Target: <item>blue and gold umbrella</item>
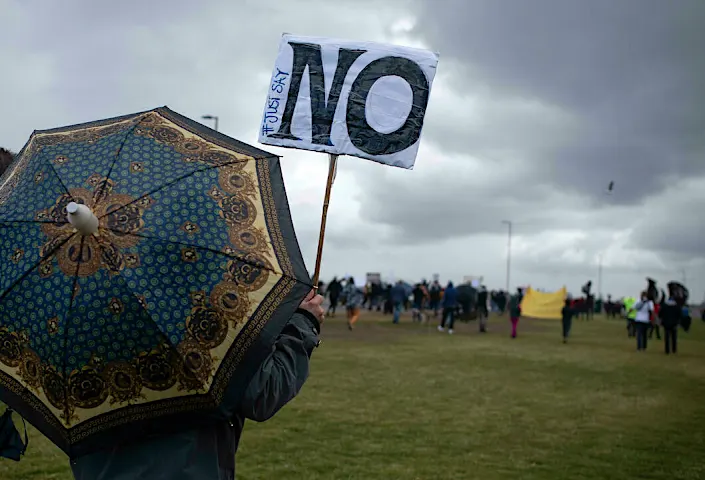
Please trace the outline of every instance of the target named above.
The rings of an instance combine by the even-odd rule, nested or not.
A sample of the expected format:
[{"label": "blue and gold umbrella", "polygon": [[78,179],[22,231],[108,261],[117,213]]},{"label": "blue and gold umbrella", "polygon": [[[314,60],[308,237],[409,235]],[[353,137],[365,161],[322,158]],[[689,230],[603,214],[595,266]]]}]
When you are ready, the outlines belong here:
[{"label": "blue and gold umbrella", "polygon": [[0,399],[21,414],[69,455],[81,454],[117,438],[230,416],[245,385],[311,286],[293,229],[278,157],[208,129],[164,107],[152,111],[66,128],[35,132],[0,182]]}]

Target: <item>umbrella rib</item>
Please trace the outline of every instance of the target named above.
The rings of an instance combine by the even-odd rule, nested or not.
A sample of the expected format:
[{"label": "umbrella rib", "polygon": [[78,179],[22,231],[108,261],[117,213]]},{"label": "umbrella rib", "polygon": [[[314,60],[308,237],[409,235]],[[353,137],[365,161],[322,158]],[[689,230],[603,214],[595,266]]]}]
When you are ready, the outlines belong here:
[{"label": "umbrella rib", "polygon": [[68,196],[73,200],[75,200],[71,194],[69,189],[67,187],[58,173],[51,162],[50,162],[47,158],[46,163],[54,174],[58,180],[61,186]]},{"label": "umbrella rib", "polygon": [[83,256],[82,254],[85,243],[85,236],[82,236],[80,246],[80,254],[76,263],[76,269],[73,279],[73,283],[69,306],[66,312],[63,339],[64,355],[62,361],[62,368],[61,373],[64,379],[64,413],[66,422],[70,423],[70,413],[68,401],[69,392],[68,389],[68,377],[66,373],[66,368],[68,352],[68,318],[69,320],[73,308],[78,284],[79,274]]},{"label": "umbrella rib", "polygon": [[[139,300],[138,296],[132,291],[124,280],[119,274],[115,277],[123,282],[118,282],[123,289],[130,295],[134,297],[140,307],[147,315],[152,322],[156,324],[153,319],[151,314],[142,304]],[[178,354],[178,350],[168,337],[157,325],[157,330],[160,334],[166,341],[166,342],[172,349],[172,350]],[[137,354],[137,350],[133,347],[132,349],[133,353]],[[98,247],[102,250],[104,250],[103,246]]]},{"label": "umbrella rib", "polygon": [[0,294],[0,302],[21,282],[28,276],[46,259],[51,257],[62,247],[77,234],[75,233],[70,235],[63,241],[54,247],[46,256],[41,258],[29,269],[18,279],[9,286],[5,291]]},{"label": "umbrella rib", "polygon": [[251,159],[243,160],[238,160],[217,165],[210,165],[201,169],[195,170],[179,177],[161,186],[116,209],[102,215],[100,218],[103,218],[111,214],[119,211],[132,205],[153,194],[161,191],[199,173],[232,165],[243,162],[263,160],[264,159],[279,158],[275,156],[267,156],[265,157],[252,157]]},{"label": "umbrella rib", "polygon": [[70,222],[41,221],[39,220],[6,220],[0,219],[0,226],[10,226],[14,224],[50,224],[65,225]]},{"label": "umbrella rib", "polygon": [[103,183],[101,185],[94,195],[94,202],[96,198],[101,198],[108,183],[112,174],[114,168],[118,161],[123,148],[128,139],[128,138],[146,117],[147,116],[142,116],[128,131],[125,135],[117,151],[115,156],[106,176],[106,181]]},{"label": "umbrella rib", "polygon": [[212,253],[241,261],[241,262],[262,270],[267,270],[277,275],[281,275],[283,277],[292,278],[282,272],[277,271],[273,268],[268,268],[255,262],[245,259],[241,256],[235,255],[230,255],[222,251],[211,248],[183,242],[165,240],[158,237],[142,234],[130,233],[108,228],[107,230],[120,235],[128,235],[140,238],[155,240],[167,244],[178,245]]}]

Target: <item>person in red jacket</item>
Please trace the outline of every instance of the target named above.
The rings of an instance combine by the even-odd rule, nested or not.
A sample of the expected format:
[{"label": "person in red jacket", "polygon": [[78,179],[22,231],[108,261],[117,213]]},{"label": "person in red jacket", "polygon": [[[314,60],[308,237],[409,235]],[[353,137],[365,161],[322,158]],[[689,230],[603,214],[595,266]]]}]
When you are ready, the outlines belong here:
[{"label": "person in red jacket", "polygon": [[654,303],[654,310],[651,315],[651,324],[649,328],[649,332],[648,335],[650,340],[653,336],[654,330],[656,333],[657,340],[661,340],[660,327],[660,319],[659,314],[661,306],[659,303]]}]

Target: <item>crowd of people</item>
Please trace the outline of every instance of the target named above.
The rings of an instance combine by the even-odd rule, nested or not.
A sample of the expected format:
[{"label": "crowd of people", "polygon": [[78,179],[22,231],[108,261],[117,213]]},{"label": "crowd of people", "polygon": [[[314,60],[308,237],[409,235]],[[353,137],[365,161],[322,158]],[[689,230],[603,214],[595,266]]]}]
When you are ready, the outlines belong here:
[{"label": "crowd of people", "polygon": [[[437,331],[453,334],[456,319],[477,320],[479,332],[486,333],[489,312],[508,313],[511,324],[511,338],[516,338],[524,290],[520,288],[513,294],[500,290],[488,291],[484,285],[471,286],[467,284],[456,286],[450,281],[443,287],[437,279],[430,283],[424,280],[412,286],[400,280],[392,284],[369,282],[362,288],[356,287],[355,280],[351,277],[341,280],[335,278],[327,285],[319,283],[319,291],[330,300],[327,315],[334,316],[339,305],[343,306],[347,313],[348,328],[353,331],[362,309],[375,310],[386,315],[392,315],[392,322],[397,325],[403,312],[410,311],[412,322],[429,322],[432,317],[438,322]],[[583,287],[583,295],[579,297],[568,296],[561,311],[561,320],[563,343],[568,342],[574,318],[589,320],[597,313],[603,313],[609,318],[623,318],[627,320],[628,336],[636,338],[638,352],[647,348],[647,340],[655,335],[661,340],[660,327],[664,328],[665,354],[676,353],[678,327],[688,330],[691,321],[687,308],[687,290],[675,281],[668,284],[669,295],[662,292],[660,303],[655,301],[652,286],[643,292],[638,300],[627,297],[615,302],[609,294],[606,301],[591,294],[591,281]]]},{"label": "crowd of people", "polygon": [[[353,330],[362,309],[375,310],[387,315],[392,315],[392,322],[398,324],[403,311],[411,311],[412,322],[429,322],[432,317],[439,321],[438,331],[454,334],[454,326],[457,319],[477,320],[480,333],[486,332],[489,312],[503,313],[514,304],[517,309],[523,292],[520,288],[514,296],[502,291],[489,291],[483,286],[462,285],[457,287],[450,281],[443,287],[437,279],[429,283],[424,280],[412,286],[400,280],[392,284],[370,282],[361,288],[357,287],[353,277],[341,280],[335,277],[329,284],[319,283],[319,289],[329,300],[327,315],[335,317],[339,305],[346,309],[348,328]],[[513,317],[518,322],[518,314]],[[516,324],[513,330],[516,337]]]}]

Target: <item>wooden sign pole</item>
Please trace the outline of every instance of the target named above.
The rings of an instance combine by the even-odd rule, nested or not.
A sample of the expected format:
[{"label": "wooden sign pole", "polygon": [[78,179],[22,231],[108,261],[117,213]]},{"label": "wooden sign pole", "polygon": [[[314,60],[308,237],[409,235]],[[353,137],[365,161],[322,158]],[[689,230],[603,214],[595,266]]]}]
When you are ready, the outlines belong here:
[{"label": "wooden sign pole", "polygon": [[336,174],[338,155],[329,154],[329,169],[325,193],[321,221],[317,254],[313,279],[313,286],[314,290],[318,290],[319,279],[322,259],[322,253],[323,249],[328,210],[333,182]]}]

